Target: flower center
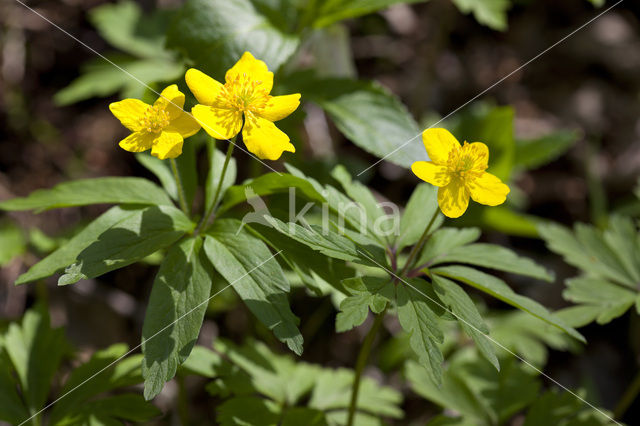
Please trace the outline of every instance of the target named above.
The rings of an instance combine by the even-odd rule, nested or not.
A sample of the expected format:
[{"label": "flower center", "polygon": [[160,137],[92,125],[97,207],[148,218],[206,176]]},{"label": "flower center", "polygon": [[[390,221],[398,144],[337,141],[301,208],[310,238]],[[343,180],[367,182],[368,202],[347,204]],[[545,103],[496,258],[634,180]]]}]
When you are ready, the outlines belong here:
[{"label": "flower center", "polygon": [[140,124],[145,131],[152,133],[157,133],[161,131],[170,124],[170,118],[169,114],[163,107],[159,106],[149,106],[146,110],[143,116],[140,120]]},{"label": "flower center", "polygon": [[263,89],[259,87],[262,83],[261,81],[253,80],[244,72],[242,75],[238,75],[233,79],[225,83],[219,95],[219,100],[229,108],[237,111],[251,113],[260,113],[266,106],[271,96]]},{"label": "flower center", "polygon": [[457,147],[449,153],[449,156],[447,162],[447,167],[451,173],[462,179],[471,179],[479,176],[484,172],[484,168],[479,168],[475,165],[482,162],[481,161],[486,154],[465,142],[462,147]]}]

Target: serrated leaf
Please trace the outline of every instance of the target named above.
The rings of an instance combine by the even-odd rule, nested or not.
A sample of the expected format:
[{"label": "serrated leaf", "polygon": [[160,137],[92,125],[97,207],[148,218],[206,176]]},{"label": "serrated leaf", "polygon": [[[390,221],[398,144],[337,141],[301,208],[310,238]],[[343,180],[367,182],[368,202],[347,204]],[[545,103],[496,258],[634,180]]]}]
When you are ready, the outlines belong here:
[{"label": "serrated leaf", "polygon": [[575,303],[596,306],[600,309],[596,321],[600,324],[605,324],[627,311],[634,303],[639,294],[621,286],[616,285],[601,279],[586,277],[576,277],[566,281],[567,288],[563,293],[564,298]]},{"label": "serrated leaf", "polygon": [[298,320],[291,311],[286,294],[289,290],[289,285],[279,265],[265,244],[245,230],[238,232],[241,228],[242,223],[236,220],[225,219],[216,221],[206,236],[204,246],[206,254],[215,268],[234,288],[254,315],[296,354],[302,354],[303,339],[297,327]]},{"label": "serrated leaf", "polygon": [[399,321],[403,329],[410,334],[410,343],[411,347],[416,354],[421,364],[427,368],[436,383],[440,383],[442,379],[442,364],[444,360],[442,353],[437,344],[444,342],[444,336],[438,323],[438,318],[429,306],[424,296],[413,289],[409,289],[403,284],[396,285],[396,301]]},{"label": "serrated leaf", "polygon": [[196,67],[220,81],[224,74],[242,55],[246,51],[250,51],[256,58],[266,62],[270,70],[275,71],[291,57],[298,47],[300,41],[297,35],[290,34],[278,27],[249,0],[188,0],[176,15],[167,33],[167,46],[181,51],[194,63]]},{"label": "serrated leaf", "polygon": [[145,380],[144,397],[149,400],[156,396],[162,389],[165,382],[175,377],[177,366],[187,359],[195,343],[201,328],[211,288],[211,279],[206,269],[201,238],[189,238],[172,247],[167,254],[156,276],[149,300],[142,331],[142,350],[144,357],[142,373]]},{"label": "serrated leaf", "polygon": [[455,316],[465,333],[474,340],[478,349],[489,362],[498,370],[500,369],[498,358],[496,357],[493,344],[486,335],[489,335],[489,329],[485,323],[470,297],[454,282],[438,275],[432,275],[434,289],[439,298],[451,311]]},{"label": "serrated leaf", "polygon": [[43,189],[32,192],[28,197],[11,199],[0,202],[0,210],[14,211],[23,210],[36,210],[36,212],[63,207],[80,206],[94,204],[123,204],[166,205],[171,206],[172,202],[164,191],[148,180],[140,178],[126,177],[107,177],[103,178],[89,179],[71,181],[57,185],[51,189]]},{"label": "serrated leaf", "polygon": [[105,273],[125,266],[140,260],[153,253],[172,244],[185,234],[193,229],[194,225],[180,210],[170,206],[154,206],[143,209],[133,210],[132,214],[124,216],[98,235],[96,239],[87,246],[78,254],[74,264],[68,267],[64,274],[59,278],[59,285],[73,284],[82,279],[95,278]]},{"label": "serrated leaf", "polygon": [[[405,247],[416,244],[425,230],[434,214],[438,211],[437,196],[437,188],[430,184],[420,183],[414,190],[407,204],[400,222],[400,233],[396,245],[399,252]],[[443,222],[443,218],[440,213],[433,225],[430,232],[436,231]]]},{"label": "serrated leaf", "polygon": [[158,179],[169,196],[176,201],[178,200],[178,195],[177,186],[173,174],[167,161],[161,160],[147,152],[148,153],[139,153],[135,154],[136,160],[147,169],[153,173]]},{"label": "serrated leaf", "polygon": [[340,311],[336,318],[336,332],[344,332],[360,325],[365,321],[368,315],[369,309],[375,314],[381,314],[394,296],[394,290],[389,279],[385,278],[359,277],[343,280],[344,287],[351,295],[344,299],[340,304]]},{"label": "serrated leaf", "polygon": [[534,262],[530,259],[519,256],[509,249],[497,245],[482,243],[454,247],[449,251],[444,251],[431,260],[430,264],[434,266],[439,264],[448,263],[460,263],[477,266],[514,273],[520,275],[528,276],[547,281],[552,281],[554,277],[552,273]]},{"label": "serrated leaf", "polygon": [[301,425],[310,426],[327,426],[328,424],[322,411],[304,407],[294,407],[287,409],[283,417],[281,425],[284,426],[297,426]]},{"label": "serrated leaf", "polygon": [[226,192],[219,210],[221,213],[240,203],[245,201],[248,197],[271,195],[269,194],[288,192],[293,187],[296,196],[301,196],[315,202],[321,203],[325,201],[324,197],[305,179],[288,174],[276,173],[267,173],[256,178],[242,185],[231,186]]},{"label": "serrated leaf", "polygon": [[544,306],[533,300],[517,294],[503,281],[495,277],[474,269],[468,267],[455,265],[435,268],[431,270],[434,273],[458,280],[474,287],[510,305],[529,313],[558,328],[580,341],[585,342],[584,337],[574,329],[568,326],[558,318],[553,316]]}]

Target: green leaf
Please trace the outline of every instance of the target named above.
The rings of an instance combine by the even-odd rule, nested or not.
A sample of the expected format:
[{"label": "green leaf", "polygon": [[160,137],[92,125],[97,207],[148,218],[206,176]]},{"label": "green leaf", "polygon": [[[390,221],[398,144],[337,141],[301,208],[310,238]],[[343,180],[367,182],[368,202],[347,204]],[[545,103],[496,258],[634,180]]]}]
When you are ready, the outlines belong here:
[{"label": "green leaf", "polygon": [[203,320],[211,288],[211,279],[204,265],[204,257],[201,251],[203,241],[199,238],[189,238],[174,246],[167,254],[157,274],[150,297],[142,331],[142,350],[144,357],[142,372],[145,381],[144,396],[148,401],[159,394],[165,383],[175,376],[177,366],[186,360],[197,339]]},{"label": "green leaf", "polygon": [[105,97],[120,91],[123,97],[142,97],[148,86],[155,83],[173,81],[181,77],[184,73],[184,64],[168,59],[135,59],[125,55],[106,54],[107,61],[101,58],[90,61],[81,67],[81,75],[54,95],[54,102],[59,106],[66,106],[93,97]]},{"label": "green leaf", "polygon": [[[495,340],[508,350],[513,352],[539,368],[543,368],[548,358],[548,347],[558,351],[563,351],[576,348],[578,345],[575,340],[559,329],[525,312],[514,310],[510,310],[503,313],[494,312],[486,318],[491,327],[491,334]],[[574,326],[561,311],[553,313],[568,325]]]},{"label": "green leaf", "polygon": [[89,13],[89,19],[103,38],[113,46],[132,55],[152,59],[162,55],[168,55],[164,48],[164,29],[168,23],[169,14],[158,11],[152,16],[143,17],[141,7],[135,1],[121,0],[115,4],[105,4],[91,9]]},{"label": "green leaf", "polygon": [[633,306],[639,294],[624,287],[616,285],[601,279],[586,277],[577,277],[566,281],[567,288],[563,293],[563,297],[567,300],[579,304],[593,306],[598,308],[598,313],[595,319],[600,324],[605,324],[620,316]]},{"label": "green leaf", "polygon": [[[434,214],[438,212],[437,195],[437,188],[432,185],[425,183],[420,183],[414,190],[408,202],[400,222],[400,233],[396,245],[399,252],[405,247],[416,244],[425,230]],[[430,232],[435,232],[443,221],[443,217],[440,213],[433,225]]]},{"label": "green leaf", "polygon": [[204,377],[211,378],[215,378],[219,369],[221,364],[224,362],[218,354],[203,346],[196,345],[193,348],[189,356],[179,368],[191,374],[195,374]]},{"label": "green leaf", "polygon": [[536,377],[537,373],[511,356],[501,359],[502,370],[498,371],[486,360],[477,356],[473,351],[461,350],[448,359],[448,368],[443,377],[441,385],[436,384],[425,369],[412,361],[407,362],[405,372],[413,390],[420,395],[450,411],[460,413],[469,424],[480,425],[507,424],[511,417],[536,399],[541,383]]},{"label": "green leaf", "polygon": [[221,354],[230,362],[248,374],[252,385],[256,391],[273,399],[281,405],[294,406],[306,395],[310,392],[320,371],[319,366],[302,362],[294,362],[289,356],[275,354],[267,346],[260,342],[249,341],[242,347],[238,347],[224,340],[217,340],[214,345],[217,352]]},{"label": "green leaf", "polygon": [[123,421],[138,422],[147,422],[154,417],[162,414],[160,410],[148,402],[140,395],[130,393],[110,396],[96,400],[86,402],[57,422],[56,425],[70,425],[84,424],[95,425],[118,425],[123,423]]},{"label": "green leaf", "polygon": [[[226,155],[215,148],[214,142],[207,142],[207,148],[210,168],[206,182],[205,191],[205,211],[209,210],[214,202],[213,198],[219,185],[221,176],[225,161]],[[237,167],[235,158],[231,157],[227,167],[220,191],[219,197],[222,198],[226,193],[227,189],[233,185],[237,177]],[[230,208],[229,205],[226,209]]]},{"label": "green leaf", "polygon": [[468,226],[478,226],[484,229],[489,229],[509,235],[533,238],[538,238],[538,232],[536,226],[541,220],[534,216],[523,214],[505,206],[499,206],[488,208],[478,205],[470,206],[469,216],[465,215],[460,222],[461,225]]},{"label": "green leaf", "polygon": [[302,354],[303,339],[297,327],[298,320],[291,311],[286,294],[289,290],[289,285],[280,266],[264,243],[244,230],[240,231],[242,223],[236,220],[224,219],[215,222],[206,237],[204,246],[206,254],[217,271],[231,284],[253,314],[296,354]]},{"label": "green leaf", "polygon": [[187,215],[189,215],[193,204],[193,200],[198,186],[196,151],[196,145],[195,141],[190,141],[184,145],[182,154],[175,159],[176,165],[182,184],[187,206]]},{"label": "green leaf", "polygon": [[572,130],[561,130],[543,136],[536,139],[528,140],[520,140],[516,141],[514,162],[514,166],[520,168],[528,170],[537,168],[541,166],[549,163],[558,158],[568,151],[578,140],[580,136],[579,132]]},{"label": "green leaf", "polygon": [[231,186],[226,192],[221,206],[219,210],[221,213],[226,211],[232,207],[252,197],[259,196],[263,196],[278,193],[287,192],[294,188],[296,196],[301,195],[310,200],[320,203],[324,202],[325,198],[306,180],[302,178],[288,174],[276,173],[267,173],[256,178],[242,185]]},{"label": "green leaf", "polygon": [[535,301],[526,297],[516,294],[504,281],[480,271],[464,266],[455,265],[435,268],[430,271],[434,273],[461,281],[486,293],[510,305],[529,313],[558,328],[580,341],[585,342],[584,337],[574,329],[568,326],[558,318],[549,312],[546,308]]},{"label": "green leaf", "polygon": [[30,309],[24,316],[21,323],[11,323],[4,337],[4,348],[16,371],[23,397],[32,415],[41,408],[46,401],[49,391],[52,378],[58,370],[63,354],[67,348],[67,344],[63,329],[50,329],[49,313],[44,305],[38,305],[35,309]]},{"label": "green leaf", "polygon": [[[399,321],[403,329],[410,334],[410,343],[411,347],[418,357],[421,364],[428,368],[435,382],[440,383],[442,379],[442,365],[444,358],[437,343],[443,343],[444,337],[438,322],[438,317],[429,305],[428,300],[414,289],[410,289],[405,285],[401,284],[396,286],[396,301]],[[420,280],[411,280],[410,283],[414,286],[420,286]]]},{"label": "green leaf", "polygon": [[453,0],[454,3],[463,14],[473,13],[474,17],[479,23],[487,26],[495,30],[502,31],[507,30],[507,12],[511,5],[511,0]]},{"label": "green leaf", "polygon": [[6,266],[13,258],[22,254],[26,251],[26,246],[27,242],[21,229],[13,223],[9,221],[0,221],[0,267]]},{"label": "green leaf", "polygon": [[[609,420],[602,412],[597,411],[593,408],[586,405],[576,396],[558,389],[551,389],[538,397],[530,407],[524,420],[523,426],[551,425],[566,426],[592,426],[620,424]],[[583,396],[585,392],[578,392],[578,395]],[[605,409],[606,416],[612,416]]]},{"label": "green leaf", "polygon": [[322,411],[304,407],[293,407],[286,410],[281,425],[284,426],[297,426],[301,425],[310,426],[329,426]]},{"label": "green leaf", "polygon": [[331,176],[339,182],[348,196],[361,206],[365,211],[369,228],[372,232],[372,235],[376,236],[375,227],[376,222],[387,217],[386,213],[382,209],[372,193],[367,186],[357,181],[354,181],[344,166],[338,165],[332,170]]},{"label": "green leaf", "polygon": [[446,263],[460,263],[494,269],[532,277],[551,282],[554,278],[554,274],[529,259],[519,256],[509,249],[497,245],[482,243],[476,243],[474,244],[455,247],[438,255],[430,261],[431,266]]},{"label": "green leaf", "polygon": [[142,382],[141,365],[142,355],[135,355],[122,358],[127,354],[129,347],[125,344],[115,344],[103,350],[95,351],[90,360],[72,371],[59,394],[66,395],[53,406],[51,414],[51,423],[56,424],[64,418],[73,418],[84,411],[84,406],[86,402],[103,393],[120,388],[131,386]]},{"label": "green leaf", "polygon": [[224,73],[238,60],[245,51],[250,51],[256,58],[266,62],[270,70],[275,71],[289,59],[299,46],[300,40],[296,35],[290,34],[275,26],[271,20],[260,12],[251,0],[188,0],[177,14],[167,33],[167,45],[182,52],[194,63],[197,68],[219,80],[223,77]]},{"label": "green leaf", "polygon": [[421,2],[427,0],[333,0],[328,0],[321,3],[323,4],[316,10],[314,10],[315,19],[313,23],[314,27],[318,28],[325,27],[342,20],[349,19],[372,13],[398,3],[408,3],[408,4]]},{"label": "green leaf", "polygon": [[109,229],[142,209],[124,208],[117,206],[110,209],[92,222],[81,231],[55,251],[33,266],[25,273],[19,276],[15,283],[17,285],[47,277],[64,268],[72,264],[81,252],[92,243],[98,240],[98,237]]},{"label": "green leaf", "polygon": [[29,410],[25,407],[21,398],[17,391],[19,384],[13,376],[11,369],[11,363],[6,354],[0,349],[0,420],[6,421],[10,424],[18,424],[30,417]]},{"label": "green leaf", "polygon": [[169,206],[154,206],[143,209],[135,209],[98,235],[96,239],[88,245],[78,254],[74,264],[68,267],[58,281],[59,285],[73,284],[82,279],[95,278],[105,273],[125,266],[140,260],[153,253],[172,244],[185,234],[193,229],[194,225],[180,210]]},{"label": "green leaf", "polygon": [[167,161],[161,160],[147,152],[148,153],[139,153],[135,154],[136,160],[156,176],[165,190],[173,200],[178,201],[178,191],[174,176]]},{"label": "green leaf", "polygon": [[478,349],[483,355],[495,368],[499,370],[499,361],[495,354],[493,343],[486,337],[489,333],[489,329],[480,315],[474,303],[464,290],[452,281],[437,275],[432,275],[434,289],[438,297],[451,311],[455,316],[465,333],[474,340]]},{"label": "green leaf", "polygon": [[218,420],[221,426],[243,426],[254,425],[275,426],[279,425],[281,408],[277,404],[272,401],[252,396],[232,398],[226,401],[218,407]]},{"label": "green leaf", "polygon": [[318,256],[316,252],[306,245],[301,243],[270,227],[253,223],[247,229],[255,230],[255,234],[267,244],[277,250],[281,250],[280,256],[291,269],[296,272],[303,282],[320,296],[334,289],[341,293],[346,293],[340,281],[346,276],[352,275],[353,271],[341,261],[327,256]]},{"label": "green leaf", "polygon": [[[353,371],[345,369],[327,369],[322,370],[316,379],[308,407],[331,413],[328,418],[330,424],[346,424],[346,418],[351,396],[354,377]],[[356,409],[359,414],[371,413],[376,415],[398,419],[403,417],[403,412],[400,407],[402,400],[402,394],[393,388],[381,385],[377,381],[365,376],[361,380]]]},{"label": "green leaf", "polygon": [[458,247],[474,242],[480,237],[481,233],[478,228],[443,228],[434,232],[427,241],[418,258],[416,265],[422,265],[426,263],[430,264],[439,254],[448,252]]},{"label": "green leaf", "polygon": [[383,312],[387,305],[391,300],[393,296],[393,287],[388,278],[357,277],[348,279],[342,282],[352,295],[343,300],[340,305],[340,311],[336,318],[336,332],[344,332],[360,325],[365,321],[368,315],[369,309],[376,314]]},{"label": "green leaf", "polygon": [[[581,269],[594,277],[612,281],[631,288],[635,288],[636,284],[623,264],[621,258],[628,259],[629,253],[618,256],[606,242],[616,238],[611,234],[606,240],[601,232],[590,226],[583,224],[575,224],[575,234],[565,227],[551,223],[547,224],[541,224],[538,228],[542,238],[546,240],[548,247],[553,251],[563,256],[566,262]],[[617,237],[621,239],[630,238],[624,234]]]},{"label": "green leaf", "polygon": [[321,226],[316,225],[312,225],[305,227],[292,222],[285,223],[276,218],[268,216],[264,216],[265,220],[276,230],[305,245],[325,255],[338,259],[355,262],[371,266],[377,266],[376,263],[371,261],[372,257],[368,254],[353,241],[337,233],[330,229],[325,229]]},{"label": "green leaf", "polygon": [[32,192],[27,198],[16,198],[0,202],[0,210],[16,211],[21,210],[35,210],[39,212],[45,210],[64,207],[79,206],[94,204],[120,204],[173,205],[165,192],[147,179],[128,177],[106,177],[100,178],[71,181],[57,185],[51,189],[43,189]]},{"label": "green leaf", "polygon": [[354,143],[371,154],[408,169],[416,160],[428,160],[428,155],[419,139],[421,132],[418,125],[402,103],[392,94],[377,84],[337,79],[327,79],[314,82],[315,91],[306,91],[307,97],[317,103],[324,109],[341,132]]}]

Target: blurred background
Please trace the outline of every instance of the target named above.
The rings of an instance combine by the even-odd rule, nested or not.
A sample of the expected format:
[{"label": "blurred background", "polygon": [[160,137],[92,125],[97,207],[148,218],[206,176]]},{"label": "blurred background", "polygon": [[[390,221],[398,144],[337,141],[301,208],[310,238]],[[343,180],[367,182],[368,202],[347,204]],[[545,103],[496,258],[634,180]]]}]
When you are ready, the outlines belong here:
[{"label": "blurred background", "polygon": [[[640,168],[640,2],[627,0],[491,89],[440,124],[446,128],[463,128],[465,119],[497,106],[512,106],[515,141],[530,141],[549,136],[546,144],[555,154],[529,168],[526,155],[512,172],[513,204],[522,214],[509,225],[501,219],[472,214],[468,223],[484,227],[483,239],[513,248],[557,272],[554,285],[508,280],[517,289],[555,310],[568,305],[562,298],[563,280],[577,272],[548,250],[525,218],[530,215],[570,225],[577,221],[601,225],[611,211],[640,215],[640,204],[634,195]],[[400,98],[423,129],[453,111],[597,15],[614,1],[597,8],[586,0],[513,1],[506,21],[483,25],[447,0],[433,0],[424,3],[395,5],[385,11],[346,21],[328,31],[329,42],[308,45],[295,59],[302,65],[320,57],[330,59],[317,66],[329,75],[374,79]],[[15,197],[71,179],[104,176],[153,176],[116,144],[127,133],[108,110],[108,104],[125,96],[143,96],[144,89],[119,77],[92,52],[14,0],[3,0],[0,6],[0,199]],[[0,250],[0,319],[17,320],[39,295],[49,300],[53,325],[64,326],[69,340],[85,354],[117,342],[138,343],[146,304],[156,266],[135,265],[71,287],[57,287],[55,277],[42,284],[13,287],[13,281],[42,255],[106,208],[94,206],[50,211],[41,214],[15,213],[0,215],[4,241]],[[590,325],[581,330],[589,343],[578,355],[552,350],[546,372],[566,386],[591,388],[603,406],[612,408],[637,370],[640,333],[637,315],[630,314],[603,325]],[[109,22],[90,12],[106,1],[63,0],[59,1],[28,1],[28,5],[98,52],[121,61],[144,61],[158,73],[157,81],[180,79],[185,66],[177,54],[161,46],[154,58],[138,58],[106,41]],[[299,151],[294,158],[282,157],[295,164],[311,162],[319,175],[340,161],[356,174],[378,160],[347,140],[319,107],[307,103],[286,125]],[[334,334],[334,310],[327,299],[310,300],[301,293],[292,295],[293,311],[300,317],[306,344],[303,359],[331,366],[353,366],[363,330]],[[273,339],[258,328],[247,309],[231,295],[217,298],[201,332],[201,344],[209,344],[218,333],[240,341],[248,334]],[[411,172],[384,161],[359,176],[382,197],[404,206],[417,181]],[[136,1],[144,14],[154,14],[154,25],[167,26],[172,10],[182,5],[179,0]],[[246,155],[237,152],[241,180],[267,170]],[[624,419],[631,425],[640,418],[640,402],[634,403]],[[420,403],[407,398],[405,405],[409,417],[421,411]],[[173,389],[170,383],[157,404],[169,403]],[[207,401],[205,392],[195,393],[195,397]],[[76,80],[93,71],[91,80]]]}]

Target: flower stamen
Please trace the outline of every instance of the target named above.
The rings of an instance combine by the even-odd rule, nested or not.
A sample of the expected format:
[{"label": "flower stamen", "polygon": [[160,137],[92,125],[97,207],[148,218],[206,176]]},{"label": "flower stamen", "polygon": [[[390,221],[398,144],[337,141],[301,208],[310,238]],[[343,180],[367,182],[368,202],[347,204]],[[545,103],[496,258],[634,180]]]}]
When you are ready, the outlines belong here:
[{"label": "flower stamen", "polygon": [[142,118],[140,118],[140,125],[142,129],[150,133],[157,133],[161,132],[164,128],[168,126],[170,122],[170,114],[162,107],[156,104],[156,106],[148,106]]}]

